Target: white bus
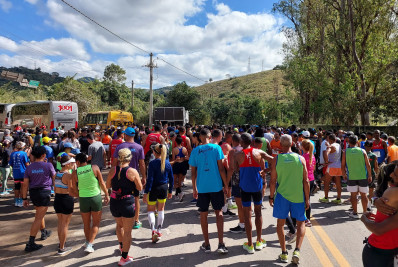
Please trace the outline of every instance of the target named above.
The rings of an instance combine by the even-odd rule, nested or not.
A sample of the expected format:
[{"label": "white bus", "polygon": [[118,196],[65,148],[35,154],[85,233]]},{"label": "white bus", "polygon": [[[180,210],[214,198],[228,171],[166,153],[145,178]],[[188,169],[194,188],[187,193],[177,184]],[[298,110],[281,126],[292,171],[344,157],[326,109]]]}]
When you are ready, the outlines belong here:
[{"label": "white bus", "polygon": [[12,124],[11,117],[11,111],[12,107],[16,104],[0,104],[0,129],[10,129]]},{"label": "white bus", "polygon": [[75,102],[63,101],[34,101],[30,102],[16,103],[11,112],[12,122],[12,126],[17,124],[24,128],[32,128],[39,127],[43,124],[49,129],[56,127],[61,123],[65,128],[67,130],[78,127],[78,107]]}]

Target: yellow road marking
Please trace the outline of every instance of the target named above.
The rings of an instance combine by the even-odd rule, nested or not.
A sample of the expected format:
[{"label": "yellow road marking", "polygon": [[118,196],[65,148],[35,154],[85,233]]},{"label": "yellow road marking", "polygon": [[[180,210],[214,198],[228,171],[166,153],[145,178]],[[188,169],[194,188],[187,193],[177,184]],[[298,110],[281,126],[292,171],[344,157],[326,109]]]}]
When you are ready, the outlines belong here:
[{"label": "yellow road marking", "polygon": [[322,266],[326,267],[333,266],[333,265],[329,258],[326,254],[322,247],[315,237],[310,228],[307,228],[306,231],[306,236],[310,243],[312,247]]},{"label": "yellow road marking", "polygon": [[332,254],[340,266],[345,267],[350,267],[350,265],[343,255],[341,253],[337,248],[323,229],[315,219],[312,219],[311,221],[314,228],[325,244],[326,246]]}]

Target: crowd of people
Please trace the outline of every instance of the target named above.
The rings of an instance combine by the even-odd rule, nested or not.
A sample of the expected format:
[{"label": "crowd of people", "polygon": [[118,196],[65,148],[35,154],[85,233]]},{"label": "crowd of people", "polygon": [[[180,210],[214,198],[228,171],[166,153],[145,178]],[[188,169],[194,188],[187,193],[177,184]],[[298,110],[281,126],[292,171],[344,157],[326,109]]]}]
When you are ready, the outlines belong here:
[{"label": "crowd of people", "polygon": [[[237,225],[229,230],[234,233],[246,233],[247,240],[241,247],[251,254],[266,247],[267,243],[262,237],[262,211],[265,198],[273,208],[273,216],[277,221],[277,234],[281,249],[279,260],[285,263],[289,261],[286,243],[295,245],[291,260],[295,265],[300,263],[300,251],[307,227],[311,227],[311,197],[319,190],[324,190],[324,196],[318,202],[340,205],[344,203],[341,196],[344,186],[351,196],[346,202],[352,205],[347,216],[362,221],[371,234],[365,241],[362,258],[364,266],[393,266],[394,258],[398,253],[398,147],[395,143],[395,137],[379,131],[355,134],[351,131],[314,129],[300,129],[294,125],[284,128],[242,125],[238,126],[174,126],[155,124],[152,129],[132,125],[121,127],[111,126],[104,130],[87,128],[66,130],[61,126],[47,131],[43,128],[6,130],[0,148],[2,184],[1,196],[9,196],[13,190],[16,207],[28,207],[32,202],[36,211],[25,250],[30,253],[43,247],[34,241],[40,229],[42,241],[53,233],[46,228],[44,219],[53,195],[55,211],[58,217],[59,254],[64,255],[72,250],[66,246],[68,227],[77,197],[84,228],[85,242],[83,246],[87,253],[95,252],[94,244],[100,225],[103,204],[109,204],[111,213],[116,222],[116,233],[120,248],[121,257],[118,264],[122,266],[132,262],[133,258],[128,255],[132,239],[131,230],[142,227],[140,220],[140,197],[147,206],[147,214],[153,244],[162,239],[166,200],[174,197],[175,201],[184,202],[186,174],[191,170],[193,201],[198,208],[204,241],[200,248],[207,253],[211,251],[208,229],[208,216],[210,204],[215,213],[218,236],[217,252],[223,254],[229,253],[223,239],[224,229],[224,216],[236,216],[232,210],[237,209]],[[256,239],[252,237],[252,214],[255,218]],[[336,199],[330,200],[329,193],[331,189],[338,191]],[[14,182],[14,189],[7,188],[7,181],[11,177]],[[358,198],[362,203],[362,217],[358,215]],[[269,181],[269,196],[264,196]],[[107,180],[103,179],[103,171],[107,172]],[[372,213],[372,205],[377,209],[376,214]],[[285,235],[285,224],[289,230]]]}]

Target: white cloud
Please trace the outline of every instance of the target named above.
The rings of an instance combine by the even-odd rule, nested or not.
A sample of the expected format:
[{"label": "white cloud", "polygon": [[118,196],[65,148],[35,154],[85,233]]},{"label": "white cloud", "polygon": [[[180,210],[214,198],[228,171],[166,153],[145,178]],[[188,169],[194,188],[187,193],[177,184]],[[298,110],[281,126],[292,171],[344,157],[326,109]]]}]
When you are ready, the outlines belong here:
[{"label": "white cloud", "polygon": [[[215,80],[224,79],[226,74],[237,76],[247,74],[248,57],[251,57],[251,72],[261,71],[263,62],[265,71],[282,62],[283,57],[280,51],[285,38],[279,30],[284,21],[268,13],[249,14],[231,10],[229,6],[219,1],[212,1],[217,13],[207,13],[204,9],[204,0],[158,0],[149,2],[145,0],[127,1],[117,5],[113,1],[97,0],[94,5],[92,1],[72,1],[71,4],[95,20],[129,41],[148,51],[154,52],[156,57],[162,58],[175,65],[205,80],[211,78]],[[27,45],[38,45],[51,55],[64,57],[62,64],[41,59],[43,63],[58,69],[51,70],[63,74],[63,71],[70,71],[66,66],[88,70],[86,74],[77,74],[86,77],[88,72],[101,77],[105,66],[111,63],[103,60],[90,61],[91,57],[85,49],[83,42],[89,44],[92,50],[97,53],[94,57],[100,59],[102,54],[119,57],[116,63],[127,70],[128,85],[133,79],[138,87],[149,87],[149,69],[141,67],[149,62],[148,54],[128,45],[97,26],[58,0],[48,0],[46,6],[48,15],[44,18],[46,25],[64,29],[70,33],[71,38],[59,39],[49,39],[38,42],[26,42]],[[155,71],[154,88],[170,85],[185,80],[191,85],[198,85],[204,83],[177,70],[157,59],[158,67]],[[0,40],[0,46],[7,46],[10,51],[19,54],[30,50],[12,42],[4,43]],[[201,16],[207,19],[205,26],[187,25],[188,19],[196,16]],[[18,59],[14,55],[8,62]],[[31,2],[35,0],[25,0]]]},{"label": "white cloud", "polygon": [[27,2],[33,5],[38,4],[36,3],[40,0],[24,0]]},{"label": "white cloud", "polygon": [[12,7],[12,2],[5,0],[0,0],[0,5],[1,9],[5,12],[8,12]]}]

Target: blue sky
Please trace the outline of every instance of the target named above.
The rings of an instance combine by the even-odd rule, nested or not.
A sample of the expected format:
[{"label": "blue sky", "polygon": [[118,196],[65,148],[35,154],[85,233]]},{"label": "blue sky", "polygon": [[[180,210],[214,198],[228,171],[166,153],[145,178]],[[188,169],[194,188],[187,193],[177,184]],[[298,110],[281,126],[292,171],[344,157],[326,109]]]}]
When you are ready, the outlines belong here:
[{"label": "blue sky", "polygon": [[[232,0],[228,1],[180,0],[158,0],[149,2],[144,0],[130,1],[117,0],[113,1],[101,0],[68,0],[66,1],[124,38],[148,51],[154,52],[158,65],[156,72],[155,88],[171,85],[184,80],[193,85],[201,85],[210,78],[214,80],[225,79],[226,75],[237,76],[248,74],[248,58],[251,58],[251,72],[260,72],[263,65],[266,70],[282,62],[283,56],[280,50],[285,38],[279,30],[285,21],[277,15],[271,13],[273,3],[278,1],[250,0],[246,1]],[[87,20],[59,0],[0,0],[0,65],[9,67],[14,66],[23,66],[33,68],[35,64],[44,71],[55,71],[64,76],[77,73],[77,77],[89,76],[101,78],[105,66],[111,63],[119,64],[126,69],[128,80],[133,79],[137,85],[144,88],[148,87],[148,70],[142,67],[148,60],[148,55],[121,41]],[[161,58],[198,77],[197,79],[183,73],[164,63]]]}]

